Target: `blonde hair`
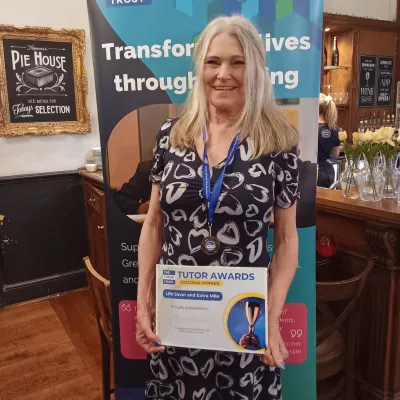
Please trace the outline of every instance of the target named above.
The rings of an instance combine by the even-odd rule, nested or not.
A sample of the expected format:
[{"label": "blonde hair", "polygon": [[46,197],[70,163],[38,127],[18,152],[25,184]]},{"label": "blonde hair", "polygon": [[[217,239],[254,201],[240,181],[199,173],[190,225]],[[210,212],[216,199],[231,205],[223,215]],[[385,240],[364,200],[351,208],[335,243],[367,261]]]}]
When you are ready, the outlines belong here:
[{"label": "blonde hair", "polygon": [[253,158],[276,151],[287,151],[298,143],[298,134],[285,117],[274,99],[272,87],[265,65],[265,49],[257,31],[250,21],[238,15],[228,17],[219,17],[210,22],[201,35],[196,46],[194,54],[195,70],[197,77],[195,85],[187,100],[181,117],[173,127],[171,135],[171,143],[174,147],[195,149],[195,136],[206,129],[209,118],[207,103],[204,91],[203,74],[203,66],[211,42],[216,35],[223,32],[236,35],[243,48],[246,65],[245,80],[245,101],[243,109],[236,122],[241,129],[243,137],[248,137],[252,138]]},{"label": "blonde hair", "polygon": [[338,114],[336,106],[331,97],[322,93],[320,94],[319,107],[319,115],[323,117],[326,123],[331,130],[335,129],[337,126],[337,120]]}]

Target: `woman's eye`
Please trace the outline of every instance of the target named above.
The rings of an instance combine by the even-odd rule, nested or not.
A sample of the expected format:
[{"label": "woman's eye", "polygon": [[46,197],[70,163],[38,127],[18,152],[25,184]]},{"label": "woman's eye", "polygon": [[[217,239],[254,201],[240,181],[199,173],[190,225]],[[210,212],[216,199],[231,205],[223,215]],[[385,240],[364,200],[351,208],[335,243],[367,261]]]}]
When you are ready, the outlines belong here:
[{"label": "woman's eye", "polygon": [[216,65],[218,63],[214,60],[209,60],[205,63],[210,64]]},{"label": "woman's eye", "polygon": [[238,60],[234,62],[234,65],[241,65],[245,64],[245,62],[241,60]]}]

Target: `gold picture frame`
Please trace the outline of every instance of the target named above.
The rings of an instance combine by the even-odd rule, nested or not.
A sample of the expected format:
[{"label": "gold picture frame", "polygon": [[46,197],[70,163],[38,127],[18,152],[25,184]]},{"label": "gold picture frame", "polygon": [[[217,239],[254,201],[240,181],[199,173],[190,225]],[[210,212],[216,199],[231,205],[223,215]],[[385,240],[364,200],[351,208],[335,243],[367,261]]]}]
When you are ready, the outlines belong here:
[{"label": "gold picture frame", "polygon": [[[28,26],[19,28],[12,25],[0,25],[0,136],[21,136],[26,134],[45,135],[65,133],[76,134],[83,134],[91,131],[90,116],[86,105],[88,90],[88,83],[87,74],[84,66],[85,42],[85,31],[78,29],[67,29],[57,30],[47,27],[36,27]],[[16,47],[15,43],[22,43]]]}]

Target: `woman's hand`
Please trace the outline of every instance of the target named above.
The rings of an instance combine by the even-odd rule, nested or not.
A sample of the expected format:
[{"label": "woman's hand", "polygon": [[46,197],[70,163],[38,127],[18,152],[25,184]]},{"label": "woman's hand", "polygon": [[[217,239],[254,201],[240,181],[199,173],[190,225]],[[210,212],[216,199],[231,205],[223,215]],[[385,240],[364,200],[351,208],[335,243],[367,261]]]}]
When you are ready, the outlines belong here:
[{"label": "woman's hand", "polygon": [[274,318],[272,319],[270,318],[268,322],[268,347],[264,354],[261,358],[264,363],[271,366],[280,368],[285,370],[285,365],[284,361],[288,358],[289,354],[287,350],[281,335],[280,330],[278,319]]},{"label": "woman's hand", "polygon": [[152,325],[154,314],[146,306],[143,310],[138,308],[136,319],[136,339],[137,343],[141,346],[146,353],[154,353],[164,351],[166,347],[161,346],[161,342],[159,337],[154,333]]}]

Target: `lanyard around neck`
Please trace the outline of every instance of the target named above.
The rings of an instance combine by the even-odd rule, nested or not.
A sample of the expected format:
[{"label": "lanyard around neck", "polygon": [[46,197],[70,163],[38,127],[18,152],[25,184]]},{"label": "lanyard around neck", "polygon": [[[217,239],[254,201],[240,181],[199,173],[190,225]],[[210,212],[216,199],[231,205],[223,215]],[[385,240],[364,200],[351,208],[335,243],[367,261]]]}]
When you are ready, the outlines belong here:
[{"label": "lanyard around neck", "polygon": [[220,175],[216,181],[211,193],[211,176],[208,156],[206,146],[206,132],[203,130],[204,153],[203,164],[203,194],[208,210],[208,223],[211,227],[213,220],[215,210],[217,206],[222,188],[223,181],[227,165],[230,164],[240,144],[240,139],[241,129],[236,135],[231,144],[228,153],[228,155],[225,161],[225,164]]}]

